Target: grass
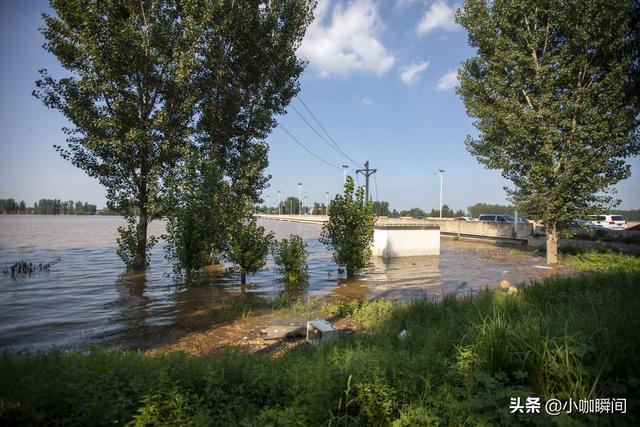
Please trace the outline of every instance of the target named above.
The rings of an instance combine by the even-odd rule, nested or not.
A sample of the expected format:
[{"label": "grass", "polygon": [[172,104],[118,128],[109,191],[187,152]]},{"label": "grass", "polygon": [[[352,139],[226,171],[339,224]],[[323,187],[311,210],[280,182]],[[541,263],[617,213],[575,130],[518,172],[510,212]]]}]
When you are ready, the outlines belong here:
[{"label": "grass", "polygon": [[632,244],[640,244],[640,233],[629,232],[625,233],[606,230],[587,230],[575,232],[571,230],[567,233],[567,238],[578,240],[583,240],[605,242]]},{"label": "grass", "polygon": [[[472,425],[523,424],[606,425],[639,425],[640,363],[640,310],[640,274],[634,262],[630,270],[598,272],[571,278],[548,279],[513,294],[486,291],[472,298],[447,297],[440,303],[420,299],[404,304],[383,300],[328,303],[321,308],[335,315],[352,317],[362,325],[362,332],[324,348],[298,347],[277,358],[233,352],[203,359],[178,352],[154,357],[134,352],[106,352],[96,348],[88,352],[64,352],[3,354],[0,359],[0,425],[62,424],[67,425],[129,424],[134,425]],[[510,414],[509,403],[511,397],[574,399],[627,397],[627,415],[565,414],[555,417],[542,414]],[[304,312],[318,309],[314,303],[299,301],[294,309]],[[397,333],[408,330],[408,338],[400,340]]]},{"label": "grass", "polygon": [[580,251],[564,253],[561,258],[563,263],[574,269],[584,271],[613,271],[636,272],[640,271],[640,258],[632,255],[626,255],[607,250],[596,252],[584,252]]}]

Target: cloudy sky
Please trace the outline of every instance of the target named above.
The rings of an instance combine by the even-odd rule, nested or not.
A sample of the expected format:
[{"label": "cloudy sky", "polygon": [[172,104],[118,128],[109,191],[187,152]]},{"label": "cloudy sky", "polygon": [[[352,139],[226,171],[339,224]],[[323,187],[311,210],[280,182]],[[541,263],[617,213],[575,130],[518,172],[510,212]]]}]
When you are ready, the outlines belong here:
[{"label": "cloudy sky", "polygon": [[[443,0],[391,0],[378,2],[369,0],[319,0],[314,20],[298,53],[309,62],[302,79],[300,98],[293,101],[287,115],[277,118],[280,125],[269,138],[271,186],[263,195],[275,205],[278,190],[287,195],[297,194],[297,183],[302,181],[308,200],[324,201],[326,191],[332,196],[341,189],[343,164],[349,165],[351,174],[367,160],[379,171],[372,183],[373,198],[389,201],[394,208],[404,209],[416,206],[429,210],[438,205],[439,179],[433,172],[444,168],[444,203],[457,209],[479,202],[503,203],[505,182],[497,171],[486,170],[465,150],[464,138],[475,131],[455,91],[457,66],[475,52],[468,46],[466,32],[453,21],[457,3]],[[0,82],[3,97],[0,106],[0,198],[14,197],[31,203],[42,196],[85,200],[104,206],[104,188],[58,156],[51,145],[63,143],[65,138],[60,129],[65,123],[58,112],[45,109],[31,94],[39,67],[62,73],[52,58],[41,49],[42,39],[37,29],[41,25],[40,14],[48,8],[45,1],[31,2],[29,7],[17,2],[0,2],[0,50],[5,61]],[[640,160],[631,159],[633,177],[617,185],[623,208],[640,208]],[[320,138],[298,113],[302,114],[325,139]],[[332,138],[328,137],[308,111],[307,106]],[[314,155],[293,141],[292,135]]]}]

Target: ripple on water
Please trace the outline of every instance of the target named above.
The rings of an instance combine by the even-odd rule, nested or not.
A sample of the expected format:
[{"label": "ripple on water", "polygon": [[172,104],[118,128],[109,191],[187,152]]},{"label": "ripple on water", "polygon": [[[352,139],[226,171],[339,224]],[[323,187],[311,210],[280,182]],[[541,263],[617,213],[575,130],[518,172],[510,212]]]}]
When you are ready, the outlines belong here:
[{"label": "ripple on water", "polygon": [[[121,218],[104,216],[28,216],[0,215],[0,268],[21,260],[43,264],[59,257],[63,260],[49,272],[14,279],[0,274],[0,348],[20,348],[43,349],[53,346],[87,346],[94,343],[121,346],[147,339],[161,339],[166,334],[205,328],[217,321],[226,301],[248,294],[274,297],[283,291],[270,259],[265,270],[249,278],[249,284],[241,290],[238,276],[219,268],[210,270],[203,286],[186,288],[170,279],[171,267],[163,257],[162,242],[151,251],[151,267],[145,272],[129,274],[116,254],[116,227],[124,223]],[[496,287],[500,279],[505,278],[513,284],[563,271],[536,268],[542,260],[531,255],[515,253],[511,248],[442,238],[441,256],[383,260],[375,257],[371,266],[356,280],[341,280],[331,255],[319,241],[321,226],[277,221],[260,221],[280,239],[294,233],[301,235],[308,247],[310,280],[305,293],[317,297],[362,298],[382,296],[401,299],[424,295],[441,295],[452,292],[470,292],[487,286]],[[159,235],[165,230],[163,222],[154,222],[150,227],[150,234]]]}]

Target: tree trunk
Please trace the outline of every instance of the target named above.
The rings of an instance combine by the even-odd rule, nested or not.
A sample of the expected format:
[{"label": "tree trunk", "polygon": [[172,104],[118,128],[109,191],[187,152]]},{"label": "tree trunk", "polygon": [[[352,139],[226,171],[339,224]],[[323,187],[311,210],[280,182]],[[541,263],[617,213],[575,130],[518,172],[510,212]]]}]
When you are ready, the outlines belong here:
[{"label": "tree trunk", "polygon": [[246,284],[246,272],[242,272],[240,273],[241,275],[241,284],[244,285]]},{"label": "tree trunk", "polygon": [[139,207],[140,211],[136,235],[137,242],[134,268],[141,269],[146,267],[147,249],[147,235],[148,219],[146,205],[143,201]]},{"label": "tree trunk", "polygon": [[547,264],[558,264],[558,232],[556,223],[550,223],[546,225],[546,258]]}]

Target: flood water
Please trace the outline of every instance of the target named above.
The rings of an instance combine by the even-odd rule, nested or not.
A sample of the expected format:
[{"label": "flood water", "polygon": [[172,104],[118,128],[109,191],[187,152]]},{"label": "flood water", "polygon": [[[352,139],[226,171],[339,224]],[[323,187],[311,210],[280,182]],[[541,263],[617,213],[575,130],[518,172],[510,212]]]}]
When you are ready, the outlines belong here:
[{"label": "flood water", "polygon": [[[152,251],[150,268],[143,273],[128,273],[116,253],[116,227],[124,222],[121,218],[105,216],[30,216],[0,215],[0,270],[22,260],[36,264],[61,260],[48,271],[16,276],[0,273],[0,349],[45,349],[51,347],[84,347],[93,344],[131,348],[151,336],[160,337],[168,331],[188,331],[209,326],[227,300],[251,293],[273,298],[284,290],[270,260],[265,270],[249,278],[245,289],[239,286],[239,275],[220,268],[210,270],[203,285],[196,287],[185,287],[171,277],[171,266],[165,261],[161,241]],[[511,247],[441,238],[441,256],[385,260],[374,258],[373,264],[359,279],[350,281],[341,280],[330,253],[318,242],[321,226],[268,220],[261,221],[261,225],[274,232],[278,240],[293,233],[302,236],[307,246],[310,278],[306,292],[309,296],[346,298],[385,297],[405,299],[417,296],[469,292],[485,287],[497,287],[501,279],[519,283],[566,271],[545,268],[543,258],[515,251]],[[150,234],[161,235],[165,228],[159,220],[150,226]]]}]

